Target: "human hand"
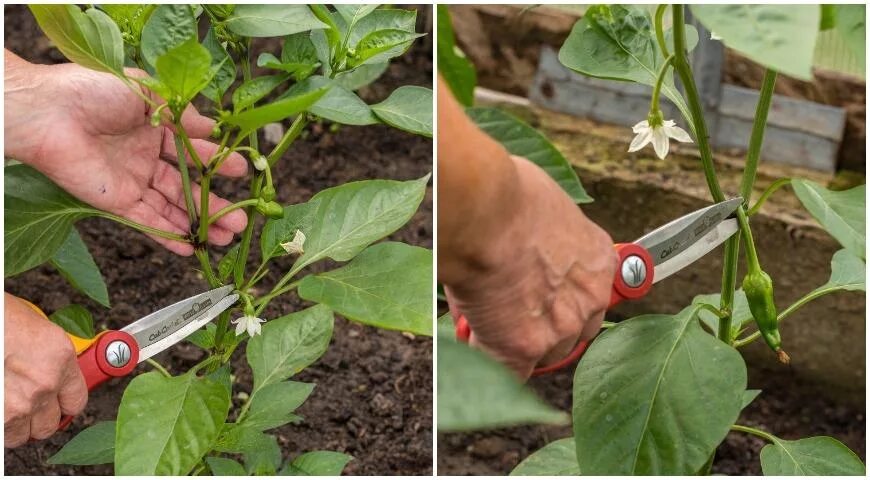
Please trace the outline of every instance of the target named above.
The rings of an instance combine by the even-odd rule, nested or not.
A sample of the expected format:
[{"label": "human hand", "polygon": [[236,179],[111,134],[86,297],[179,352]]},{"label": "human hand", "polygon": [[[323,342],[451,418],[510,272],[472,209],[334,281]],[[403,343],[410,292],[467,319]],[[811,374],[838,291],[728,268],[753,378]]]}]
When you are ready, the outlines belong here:
[{"label": "human hand", "polygon": [[[177,160],[172,130],[167,126],[151,127],[150,122],[152,108],[115,76],[90,70],[74,64],[50,65],[31,64],[6,51],[5,79],[5,154],[36,168],[69,193],[94,207],[151,227],[179,234],[187,234],[190,229],[179,170],[173,165]],[[200,158],[205,162],[217,151],[218,146],[206,140],[214,126],[214,121],[201,115],[191,105],[183,115],[182,124]],[[209,228],[209,242],[218,245],[228,245],[234,234],[244,229],[247,219],[243,210],[236,210],[222,217]],[[247,161],[235,152],[223,162],[217,173],[232,177],[243,176],[247,170]],[[177,254],[189,256],[194,251],[190,244],[153,236],[156,241]],[[211,215],[231,203],[210,193],[209,210]],[[199,187],[194,185],[193,196],[198,208],[200,199]],[[127,69],[128,75],[145,75],[140,71]]]},{"label": "human hand", "polygon": [[588,219],[555,182],[538,167],[522,158],[514,157],[518,181],[516,208],[502,219],[500,232],[486,239],[476,259],[478,268],[469,270],[462,280],[448,285],[446,291],[451,306],[466,316],[472,331],[469,344],[485,351],[514,370],[522,378],[528,378],[536,365],[552,363],[565,357],[579,341],[591,339],[598,333],[610,298],[617,257],[610,236]]},{"label": "human hand", "polygon": [[62,415],[75,415],[81,412],[87,403],[88,395],[84,378],[78,366],[77,359],[72,342],[63,330],[38,313],[23,301],[7,293],[5,297],[4,330],[4,431],[5,447],[12,448],[22,445],[30,439],[46,439],[57,430]]}]

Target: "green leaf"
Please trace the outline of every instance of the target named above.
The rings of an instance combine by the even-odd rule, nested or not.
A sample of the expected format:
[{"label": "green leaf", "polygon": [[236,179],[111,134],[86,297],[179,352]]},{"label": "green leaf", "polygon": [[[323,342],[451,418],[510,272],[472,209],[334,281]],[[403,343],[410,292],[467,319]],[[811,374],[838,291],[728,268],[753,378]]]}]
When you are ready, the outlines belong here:
[{"label": "green leaf", "polygon": [[[581,20],[577,22],[559,52],[559,60],[566,67],[588,76],[607,79],[631,81],[653,87],[656,82],[658,72],[665,59],[658,45],[649,12],[636,7],[598,5],[588,9]],[[691,118],[685,102],[673,83],[673,72],[669,70],[660,90],[675,104],[686,119]],[[690,52],[698,42],[697,31],[690,25],[686,25],[686,46]],[[673,51],[672,41],[668,38],[669,49]]]},{"label": "green leaf", "polygon": [[448,339],[454,341],[456,340],[455,335],[455,328],[453,320],[451,314],[447,313],[437,319],[436,324],[436,332],[439,338],[439,339],[443,337]]},{"label": "green leaf", "polygon": [[302,311],[296,312],[265,323],[262,328],[262,334],[254,337],[248,342],[246,355],[253,372],[254,382],[254,391],[251,395],[256,395],[258,390],[268,385],[282,381],[296,374],[315,361],[325,352],[332,335],[334,319],[331,311],[326,306],[318,305]]},{"label": "green leaf", "polygon": [[761,462],[763,474],[767,476],[831,476],[835,475],[864,476],[866,472],[865,467],[858,456],[847,447],[834,438],[824,436],[807,438],[791,441],[775,438],[775,442],[764,447],[761,452]]},{"label": "green leaf", "polygon": [[149,73],[153,73],[158,58],[170,50],[192,38],[197,39],[197,31],[196,20],[190,6],[185,4],[164,4],[158,6],[146,23],[143,29],[140,50]]},{"label": "green leaf", "polygon": [[64,445],[62,449],[48,459],[47,463],[53,465],[63,464],[68,465],[95,465],[112,463],[114,459],[115,439],[115,421],[102,421],[89,427],[79,433]]},{"label": "green leaf", "polygon": [[742,403],[741,410],[744,409],[751,404],[754,400],[762,391],[757,389],[749,389],[744,392],[742,398]]},{"label": "green leaf", "polygon": [[243,136],[269,123],[277,122],[306,110],[314,103],[327,93],[328,87],[324,87],[281,99],[266,105],[228,116],[224,121],[228,124],[237,126],[241,129],[240,136]]},{"label": "green leaf", "polygon": [[265,434],[258,429],[237,424],[230,423],[223,426],[221,433],[213,449],[220,452],[242,454],[245,458],[245,470],[248,474],[265,475],[274,475],[281,462],[281,451],[274,436]]},{"label": "green leaf", "polygon": [[825,285],[819,287],[808,295],[824,294],[834,291],[842,290],[847,291],[866,291],[866,266],[864,260],[845,249],[836,252],[832,258],[831,265],[831,275],[828,281]]},{"label": "green leaf", "polygon": [[208,85],[214,74],[220,69],[211,70],[212,60],[208,51],[205,47],[199,44],[196,38],[191,38],[156,58],[156,71],[160,81],[172,91],[173,97],[165,100],[177,103],[182,106],[187,104],[200,91]]},{"label": "green leaf", "polygon": [[222,283],[228,280],[233,271],[234,265],[239,254],[240,244],[237,243],[227,251],[227,252],[221,259],[218,264],[218,276]]},{"label": "green leaf", "polygon": [[389,64],[385,62],[383,63],[369,63],[360,66],[352,70],[339,73],[335,76],[334,80],[336,84],[350,91],[354,91],[372,83],[380,77],[387,69]]},{"label": "green leaf", "polygon": [[327,28],[326,24],[317,19],[306,5],[298,4],[240,4],[235,7],[233,14],[225,22],[227,26],[232,32],[242,36],[251,37],[271,37],[289,35],[310,30]]},{"label": "green leaf", "polygon": [[568,416],[539,400],[532,391],[519,382],[514,373],[482,352],[440,336],[437,343],[437,393],[437,418],[439,431],[460,431],[495,428],[534,423],[559,424],[567,423]]},{"label": "green leaf", "polygon": [[245,476],[246,472],[243,466],[234,460],[220,457],[206,457],[205,461],[213,475],[218,476]]},{"label": "green leaf", "polygon": [[304,278],[298,287],[298,294],[303,299],[323,304],[350,320],[377,327],[432,336],[432,251],[396,242],[385,242],[368,247],[343,267],[316,275],[310,275]]},{"label": "green leaf", "polygon": [[[357,22],[355,26],[348,35],[347,45],[354,46],[359,49],[358,45],[365,37],[377,31],[384,30],[399,30],[411,33],[416,33],[416,11],[411,10],[380,8],[373,11]],[[413,43],[413,38],[368,59],[370,63],[383,63],[390,59],[403,54]],[[346,32],[345,24],[342,34]],[[342,18],[340,23],[344,24]]]},{"label": "green leaf", "polygon": [[216,72],[207,85],[203,88],[201,93],[218,105],[222,105],[222,100],[225,93],[233,84],[236,78],[236,65],[224,46],[220,42],[217,38],[213,27],[210,27],[203,41],[203,45],[207,50],[211,57],[211,69]]},{"label": "green leaf", "polygon": [[102,275],[86,245],[76,230],[72,227],[67,238],[51,258],[51,263],[72,286],[89,297],[108,308],[110,304],[107,289]]},{"label": "green leaf", "polygon": [[433,123],[432,116],[432,90],[427,88],[415,86],[402,86],[393,91],[387,99],[380,103],[371,106],[371,110],[385,123],[396,128],[432,138]]},{"label": "green leaf", "polygon": [[284,252],[279,244],[291,240],[298,229],[306,235],[303,254],[295,262],[291,271],[295,273],[310,264],[327,257],[337,261],[348,261],[374,242],[394,232],[411,219],[424,197],[429,175],[420,179],[408,181],[372,180],[353,182],[321,191],[306,203],[284,207],[284,218],[268,220],[261,234],[261,248],[264,260]]},{"label": "green leaf", "polygon": [[811,81],[814,49],[820,22],[820,9],[818,5],[727,4],[691,5],[692,12],[705,27],[720,37],[725,45],[764,66],[803,80]]},{"label": "green leaf", "polygon": [[188,336],[186,340],[203,349],[209,349],[214,347],[216,327],[215,323],[209,323],[203,328],[195,331]]},{"label": "green leaf", "polygon": [[330,89],[317,102],[310,105],[307,109],[310,113],[335,122],[350,125],[369,125],[378,123],[378,119],[374,115],[370,107],[354,93],[324,76],[312,76],[288,89],[285,95],[301,95],[307,92],[325,89]]},{"label": "green leaf", "polygon": [[278,475],[287,476],[339,476],[349,461],[353,460],[352,456],[340,452],[326,451],[311,451],[298,456],[281,471]]},{"label": "green leaf", "polygon": [[820,31],[829,30],[835,27],[836,23],[837,5],[823,4],[820,7],[820,20],[819,29]]},{"label": "green leaf", "polygon": [[92,7],[83,13],[76,5],[34,4],[29,7],[41,29],[57,48],[70,60],[89,69],[111,73],[123,77],[124,57],[124,47],[119,28],[107,14]]},{"label": "green leaf", "polygon": [[205,378],[198,378],[193,371],[181,376],[168,378],[157,372],[148,372],[133,379],[124,392],[118,412],[115,459],[115,475],[183,475],[189,473],[205,454],[210,451],[227,416],[230,405],[230,395],[223,385]]},{"label": "green leaf", "polygon": [[852,53],[856,61],[864,68],[866,57],[866,5],[836,5],[836,23],[835,28],[845,42],[846,46]]},{"label": "green leaf", "polygon": [[288,79],[288,75],[272,75],[270,76],[261,76],[245,82],[236,89],[233,93],[232,99],[234,112],[237,113],[253,105],[267,95],[277,87]]},{"label": "green leaf", "polygon": [[385,60],[382,54],[389,53],[391,57],[400,55],[406,51],[414,40],[425,35],[398,29],[385,29],[371,32],[360,40],[356,46],[354,54],[349,59],[349,66],[353,67],[372,62],[372,60],[377,59],[377,63],[381,63]]},{"label": "green leaf", "polygon": [[96,335],[94,327],[94,321],[92,316],[86,308],[80,305],[75,304],[71,304],[56,311],[48,317],[51,321],[62,328],[68,333],[72,334],[81,338],[88,339],[92,338]]},{"label": "green leaf", "polygon": [[866,259],[865,252],[866,239],[865,234],[866,223],[865,210],[865,200],[866,186],[862,185],[843,191],[831,191],[812,181],[800,179],[793,179],[791,184],[797,197],[809,212],[829,234],[839,241],[842,246],[862,259]]},{"label": "green leaf", "polygon": [[562,187],[565,192],[577,203],[588,203],[594,201],[586,192],[573,168],[565,157],[537,130],[513,116],[495,108],[476,107],[467,109],[466,112],[476,125],[491,137],[503,145],[511,154],[523,157],[539,166]]},{"label": "green leaf", "polygon": [[472,107],[474,99],[474,91],[477,81],[477,77],[475,67],[465,56],[455,43],[455,38],[448,6],[444,4],[438,4],[437,41],[437,53],[438,71],[459,103],[467,107]]},{"label": "green leaf", "polygon": [[318,63],[318,56],[309,34],[303,32],[285,37],[282,45],[281,58],[281,62],[287,64],[295,63],[313,66]]},{"label": "green leaf", "polygon": [[575,453],[575,442],[573,438],[564,438],[550,443],[532,454],[525,459],[511,471],[510,476],[581,476]]},{"label": "green leaf", "polygon": [[9,277],[30,269],[50,260],[66,241],[72,230],[74,222],[84,218],[96,215],[101,212],[81,202],[65,192],[36,170],[21,163],[4,168],[4,276]]},{"label": "green leaf", "polygon": [[697,319],[698,306],[690,306],[676,315],[645,315],[626,320],[607,330],[596,339],[581,359],[575,373],[573,418],[578,463],[584,475],[688,475],[698,472],[725,437],[740,413],[747,379],[746,367],[741,356],[736,350],[703,331]]},{"label": "green leaf", "polygon": [[292,412],[302,405],[314,389],[314,384],[290,381],[284,381],[265,386],[254,393],[251,399],[251,405],[247,415],[238,424],[261,430],[267,430],[281,426],[301,418]]},{"label": "green leaf", "polygon": [[378,7],[378,4],[357,5],[349,4],[335,4],[334,7],[344,20],[349,30],[352,30],[358,21],[368,15]]},{"label": "green leaf", "polygon": [[[734,291],[734,297],[731,310],[732,312],[732,337],[736,337],[743,328],[752,323],[754,319],[750,310],[745,292],[741,288]],[[719,317],[705,309],[701,309],[698,313],[699,318],[709,329],[711,333],[715,335],[718,333]],[[710,305],[718,309],[721,307],[721,294],[710,294],[698,295],[692,299],[692,305],[705,304]]]}]

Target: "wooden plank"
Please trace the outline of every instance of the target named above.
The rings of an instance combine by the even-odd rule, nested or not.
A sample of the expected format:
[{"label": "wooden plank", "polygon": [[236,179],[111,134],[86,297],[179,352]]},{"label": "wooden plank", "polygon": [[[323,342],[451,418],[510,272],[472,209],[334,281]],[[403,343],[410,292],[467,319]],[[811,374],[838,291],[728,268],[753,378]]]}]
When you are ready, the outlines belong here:
[{"label": "wooden plank", "polygon": [[[823,137],[812,135],[796,130],[772,124],[768,124],[765,130],[764,142],[761,151],[761,159],[765,161],[804,167],[827,172],[834,172],[839,143]],[[750,140],[753,121],[720,114],[717,129],[712,140],[713,145],[718,148],[733,148],[744,152]]]}]

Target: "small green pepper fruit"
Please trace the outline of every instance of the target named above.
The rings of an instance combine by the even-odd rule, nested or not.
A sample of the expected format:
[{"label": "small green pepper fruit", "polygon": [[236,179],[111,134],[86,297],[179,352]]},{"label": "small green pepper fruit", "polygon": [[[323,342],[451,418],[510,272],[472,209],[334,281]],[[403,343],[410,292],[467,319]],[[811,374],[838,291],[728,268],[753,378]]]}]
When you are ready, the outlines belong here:
[{"label": "small green pepper fruit", "polygon": [[279,219],[283,217],[284,212],[282,206],[276,202],[272,201],[267,201],[260,197],[256,206],[257,211],[263,215],[269,218],[275,219]]},{"label": "small green pepper fruit", "polygon": [[786,364],[791,360],[781,346],[781,337],[778,328],[777,312],[774,300],[772,280],[768,274],[762,270],[758,269],[747,273],[743,280],[742,286],[747,298],[750,310],[755,320],[761,334],[768,346],[777,354],[780,361]]},{"label": "small green pepper fruit", "polygon": [[276,192],[275,188],[271,185],[266,185],[261,189],[260,194],[260,198],[270,203],[276,197]]}]

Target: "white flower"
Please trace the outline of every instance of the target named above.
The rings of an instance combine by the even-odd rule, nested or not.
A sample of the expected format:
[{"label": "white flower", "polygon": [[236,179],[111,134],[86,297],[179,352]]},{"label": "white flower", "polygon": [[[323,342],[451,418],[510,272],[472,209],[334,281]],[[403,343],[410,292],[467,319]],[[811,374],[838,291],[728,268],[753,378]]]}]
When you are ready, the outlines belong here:
[{"label": "white flower", "polygon": [[306,239],[305,235],[301,230],[297,230],[294,235],[292,241],[279,244],[287,253],[292,254],[300,255],[304,253],[303,245]]},{"label": "white flower", "polygon": [[711,31],[710,34],[710,39],[713,40],[718,41],[722,41],[722,37],[721,37],[714,32]]},{"label": "white flower", "polygon": [[681,128],[676,126],[674,121],[670,120],[664,121],[662,125],[650,127],[648,119],[638,123],[631,128],[636,135],[630,145],[628,152],[635,152],[652,142],[657,156],[661,159],[665,158],[669,150],[669,138],[686,143],[691,143],[692,140],[686,131]]},{"label": "white flower", "polygon": [[240,335],[246,331],[252,337],[261,333],[261,323],[265,323],[265,320],[252,316],[244,316],[231,321],[236,327],[236,336]]},{"label": "white flower", "polygon": [[265,170],[268,166],[268,162],[265,156],[260,155],[256,155],[252,160],[254,167],[259,171]]}]

